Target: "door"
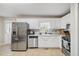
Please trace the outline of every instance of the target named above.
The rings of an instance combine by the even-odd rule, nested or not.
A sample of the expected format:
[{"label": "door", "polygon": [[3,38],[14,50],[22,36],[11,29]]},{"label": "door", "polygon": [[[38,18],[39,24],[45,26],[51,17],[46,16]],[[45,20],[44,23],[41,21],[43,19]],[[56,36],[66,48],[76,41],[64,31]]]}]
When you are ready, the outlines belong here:
[{"label": "door", "polygon": [[25,23],[19,23],[18,26],[18,39],[19,37],[18,44],[18,50],[26,50],[27,46],[27,24]]},{"label": "door", "polygon": [[17,30],[17,24],[16,23],[12,23],[12,36],[11,45],[11,49],[14,50],[18,50],[18,43]]}]

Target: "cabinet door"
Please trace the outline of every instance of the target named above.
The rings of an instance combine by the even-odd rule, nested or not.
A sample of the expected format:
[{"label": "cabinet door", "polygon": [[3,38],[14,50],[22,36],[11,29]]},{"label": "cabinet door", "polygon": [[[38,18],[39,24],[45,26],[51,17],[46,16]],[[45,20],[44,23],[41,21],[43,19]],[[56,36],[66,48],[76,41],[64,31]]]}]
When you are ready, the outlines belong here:
[{"label": "cabinet door", "polygon": [[38,47],[40,48],[44,47],[44,39],[43,41],[42,37],[38,37]]},{"label": "cabinet door", "polygon": [[59,47],[59,41],[58,37],[54,37],[53,39],[52,37],[53,42],[53,44],[52,42],[53,47]]},{"label": "cabinet door", "polygon": [[64,29],[66,28],[66,21],[65,20],[61,20],[61,28]]},{"label": "cabinet door", "polygon": [[38,29],[39,27],[38,26],[38,22],[33,20],[30,22],[29,21],[30,29]]},{"label": "cabinet door", "polygon": [[40,37],[38,40],[38,47],[43,48],[52,48],[59,47],[59,39],[55,37]]},{"label": "cabinet door", "polygon": [[25,40],[27,39],[22,39],[22,41],[19,40],[18,43],[18,50],[26,50],[27,46],[25,45],[27,45]]},{"label": "cabinet door", "polygon": [[61,29],[61,20],[57,20],[56,23],[55,29]]},{"label": "cabinet door", "polygon": [[12,50],[18,50],[18,40],[17,42],[16,38],[12,38],[11,49]]},{"label": "cabinet door", "polygon": [[26,38],[27,34],[26,35],[27,31],[27,24],[25,23],[18,23],[18,30],[17,28],[18,32],[18,40],[19,38],[18,43],[18,50],[26,50],[27,46],[27,36]]},{"label": "cabinet door", "polygon": [[43,40],[43,44],[42,47],[46,48],[50,47],[50,41],[49,43],[50,39],[47,37],[43,37],[42,40]]},{"label": "cabinet door", "polygon": [[55,44],[54,39],[54,37],[49,37],[48,39],[47,37],[46,45],[47,43],[47,47],[52,48],[54,47],[54,42]]},{"label": "cabinet door", "polygon": [[52,48],[59,47],[59,43],[57,38],[55,37],[50,37],[45,39],[48,40],[44,43],[46,43],[46,47]]},{"label": "cabinet door", "polygon": [[53,44],[53,40],[49,37],[40,37],[38,40],[38,47],[45,48],[49,48],[53,47],[52,42]]}]

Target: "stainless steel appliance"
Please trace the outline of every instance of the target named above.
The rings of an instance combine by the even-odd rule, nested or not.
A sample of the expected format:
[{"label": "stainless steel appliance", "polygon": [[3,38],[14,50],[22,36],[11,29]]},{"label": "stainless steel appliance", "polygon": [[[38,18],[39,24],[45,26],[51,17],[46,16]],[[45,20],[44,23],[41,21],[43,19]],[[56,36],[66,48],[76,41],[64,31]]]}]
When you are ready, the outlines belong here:
[{"label": "stainless steel appliance", "polygon": [[12,34],[11,47],[12,50],[27,50],[28,46],[28,32],[27,31],[29,27],[29,24],[22,22],[13,22],[12,25]]},{"label": "stainless steel appliance", "polygon": [[71,41],[69,33],[68,35],[69,31],[65,31],[66,35],[62,37],[62,51],[66,56],[70,56],[71,54]]},{"label": "stainless steel appliance", "polygon": [[37,48],[38,46],[38,36],[30,35],[28,37],[28,48]]},{"label": "stainless steel appliance", "polygon": [[34,35],[38,34],[39,30],[40,29],[29,29],[29,31],[28,29],[29,35]]}]

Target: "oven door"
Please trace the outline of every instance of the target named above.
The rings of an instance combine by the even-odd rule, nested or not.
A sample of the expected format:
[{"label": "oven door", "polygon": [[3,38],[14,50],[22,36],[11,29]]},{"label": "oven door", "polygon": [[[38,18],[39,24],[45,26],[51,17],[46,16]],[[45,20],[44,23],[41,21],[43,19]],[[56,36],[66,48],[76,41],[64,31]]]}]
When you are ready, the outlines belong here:
[{"label": "oven door", "polygon": [[63,40],[63,47],[70,52],[70,42],[69,42],[65,40]]}]

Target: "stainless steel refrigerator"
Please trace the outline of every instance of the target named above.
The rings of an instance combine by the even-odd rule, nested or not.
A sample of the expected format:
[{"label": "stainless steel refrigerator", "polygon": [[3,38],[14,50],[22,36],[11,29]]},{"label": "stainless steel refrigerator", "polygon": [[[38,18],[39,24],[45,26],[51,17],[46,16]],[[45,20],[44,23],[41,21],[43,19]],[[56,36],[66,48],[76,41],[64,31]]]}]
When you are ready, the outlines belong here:
[{"label": "stainless steel refrigerator", "polygon": [[27,50],[28,46],[28,31],[27,31],[29,27],[29,24],[28,23],[20,22],[13,22],[12,25],[12,34],[11,47],[12,50],[23,50],[21,51],[26,50]]}]

